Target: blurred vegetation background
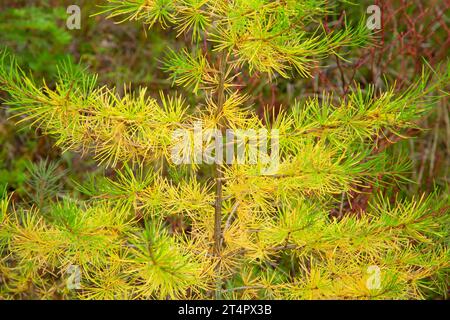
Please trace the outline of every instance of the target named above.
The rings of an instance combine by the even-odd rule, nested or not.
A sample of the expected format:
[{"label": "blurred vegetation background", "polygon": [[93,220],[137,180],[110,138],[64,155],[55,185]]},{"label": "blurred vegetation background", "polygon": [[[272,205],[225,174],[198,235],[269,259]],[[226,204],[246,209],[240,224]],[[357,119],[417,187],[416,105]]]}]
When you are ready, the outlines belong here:
[{"label": "blurred vegetation background", "polygon": [[[176,31],[157,27],[148,32],[140,23],[130,22],[118,25],[100,15],[91,16],[101,10],[98,6],[105,2],[97,0],[2,0],[0,4],[0,48],[6,48],[17,56],[24,70],[30,69],[35,77],[51,79],[57,71],[55,67],[58,61],[65,59],[82,65],[99,74],[99,82],[120,89],[126,85],[131,87],[146,86],[153,95],[158,95],[159,90],[171,91],[171,83],[161,69],[162,59],[170,48],[190,48],[191,42],[181,36],[175,40]],[[366,10],[372,4],[380,5],[382,13],[382,27],[376,34],[374,45],[363,49],[354,49],[346,54],[347,59],[344,63],[333,56],[315,69],[312,79],[297,78],[292,80],[280,78],[271,83],[263,76],[252,76],[244,73],[239,76],[238,81],[246,84],[249,91],[253,92],[252,101],[255,110],[262,116],[264,107],[278,111],[292,105],[294,101],[321,94],[325,91],[334,93],[336,97],[345,96],[351,87],[359,85],[364,89],[370,84],[381,90],[385,87],[385,81],[396,82],[398,91],[404,89],[420,74],[422,67],[427,65],[437,69],[448,60],[450,45],[450,2],[438,0],[388,1],[363,0],[353,4],[337,1],[337,15],[326,17],[325,26],[331,30],[340,26],[346,18],[356,21],[369,16]],[[7,106],[0,108],[0,190],[14,191],[14,199],[38,205],[43,198],[57,198],[67,193],[78,197],[74,181],[82,183],[91,175],[102,174],[107,169],[97,166],[88,155],[82,156],[54,148],[50,138],[11,119]],[[380,146],[394,144],[389,152],[407,154],[411,161],[410,183],[394,191],[409,194],[432,191],[437,186],[448,191],[450,157],[450,123],[448,99],[444,98],[435,106],[434,111],[421,121],[420,125],[424,130],[413,130],[407,133],[416,139],[404,141],[395,137],[379,142]],[[74,4],[81,8],[81,30],[70,30],[66,27],[67,7]],[[342,206],[348,210],[357,210],[366,206],[369,195],[365,194],[343,201]],[[199,98],[187,92],[182,92],[193,103]]]}]

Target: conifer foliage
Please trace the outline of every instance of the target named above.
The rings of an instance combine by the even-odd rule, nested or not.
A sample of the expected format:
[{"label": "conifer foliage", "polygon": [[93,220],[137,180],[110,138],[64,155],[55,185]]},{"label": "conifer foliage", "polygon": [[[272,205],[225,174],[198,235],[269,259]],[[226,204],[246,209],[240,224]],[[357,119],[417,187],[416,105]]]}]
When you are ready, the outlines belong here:
[{"label": "conifer foliage", "polygon": [[[108,0],[101,13],[117,22],[136,20],[150,28],[157,24],[190,40],[192,47],[170,50],[161,64],[174,86],[193,93],[198,101],[198,105],[189,105],[184,97],[151,92],[146,88],[126,89],[124,94],[97,83],[97,77],[69,64],[61,64],[53,86],[35,80],[19,67],[14,58],[4,52],[0,57],[0,86],[8,95],[6,103],[16,118],[38,128],[55,139],[55,144],[65,150],[76,151],[116,170],[114,177],[96,178],[77,187],[87,201],[68,196],[41,198],[30,207],[15,205],[5,190],[0,201],[0,298],[127,299],[412,299],[446,295],[449,267],[449,190],[407,199],[395,194],[392,187],[405,181],[408,163],[381,144],[394,134],[404,140],[406,129],[417,128],[416,121],[429,111],[440,96],[449,94],[441,88],[449,79],[450,69],[443,73],[424,72],[409,89],[398,92],[393,84],[385,91],[356,87],[343,98],[329,93],[294,103],[276,114],[268,111],[263,119],[253,112],[248,102],[250,93],[235,81],[241,72],[262,75],[275,82],[279,78],[306,77],[329,55],[339,55],[338,48],[370,45],[371,36],[363,22],[347,23],[341,31],[329,32],[321,25],[322,18],[334,10],[329,1],[205,0]],[[206,129],[216,129],[224,140],[226,129],[266,132],[268,141],[278,136],[278,164],[267,171],[267,159],[253,159],[247,152],[244,161],[210,164],[199,161],[196,148],[187,148],[189,163],[175,164],[172,151],[178,142],[173,133],[186,129],[191,135],[198,122]],[[367,209],[354,213],[339,208],[340,198],[373,192]],[[208,138],[200,142],[203,149],[215,146],[218,139]],[[337,208],[339,215],[330,215]]]}]

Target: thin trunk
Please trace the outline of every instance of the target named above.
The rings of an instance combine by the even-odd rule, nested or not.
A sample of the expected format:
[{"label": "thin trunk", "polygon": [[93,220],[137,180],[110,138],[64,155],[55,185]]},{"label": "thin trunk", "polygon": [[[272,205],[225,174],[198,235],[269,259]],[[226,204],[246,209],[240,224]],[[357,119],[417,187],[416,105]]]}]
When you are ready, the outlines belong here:
[{"label": "thin trunk", "polygon": [[[222,189],[222,180],[223,176],[220,163],[215,165],[216,177],[216,190],[215,203],[214,226],[214,251],[216,256],[220,258],[222,243],[222,204],[223,200]],[[225,84],[226,62],[226,54],[224,50],[219,57],[219,83],[217,91],[217,115],[219,115],[222,111],[225,100]],[[220,279],[220,275],[218,275],[218,281],[216,285],[216,299],[221,299],[221,290],[222,282]],[[218,124],[220,130],[224,130],[225,123],[222,117]],[[216,267],[219,268],[220,264]]]}]

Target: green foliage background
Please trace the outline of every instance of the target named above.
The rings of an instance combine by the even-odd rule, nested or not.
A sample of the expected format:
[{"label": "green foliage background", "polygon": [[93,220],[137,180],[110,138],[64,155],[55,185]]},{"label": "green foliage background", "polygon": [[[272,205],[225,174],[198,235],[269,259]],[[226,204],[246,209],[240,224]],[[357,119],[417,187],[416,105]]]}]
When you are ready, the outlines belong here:
[{"label": "green foliage background", "polygon": [[[313,171],[318,167],[338,171],[334,179],[305,175],[293,184],[298,194],[294,197],[273,191],[281,184],[256,179],[238,182],[224,189],[235,201],[225,200],[223,207],[229,230],[224,241],[230,245],[220,262],[210,257],[213,220],[198,216],[211,214],[214,201],[213,185],[209,179],[215,170],[207,166],[195,170],[162,166],[162,176],[157,175],[159,164],[144,168],[126,162],[135,156],[129,152],[121,159],[117,153],[100,164],[91,155],[68,151],[64,142],[55,147],[56,138],[47,136],[45,127],[34,127],[12,116],[28,107],[29,103],[19,110],[6,101],[0,113],[0,188],[3,194],[0,204],[0,250],[3,254],[0,266],[0,299],[73,299],[198,298],[357,299],[447,298],[449,270],[449,210],[450,124],[448,98],[449,5],[436,1],[419,1],[407,4],[401,1],[379,2],[383,10],[383,29],[370,40],[359,43],[357,31],[347,46],[335,46],[333,55],[326,55],[307,71],[300,68],[292,74],[276,67],[272,70],[261,60],[248,64],[238,61],[234,67],[245,66],[232,82],[248,97],[239,102],[250,107],[259,119],[277,124],[290,136],[301,128],[313,139],[294,143],[287,139],[284,146],[287,153],[300,149],[307,154],[285,169],[287,175],[299,167]],[[38,82],[45,77],[48,88],[36,87],[44,98],[60,84],[61,93],[69,91],[70,84],[59,79],[57,65],[63,62],[80,83],[91,81],[88,74],[98,74],[97,85],[115,87],[119,96],[140,92],[140,87],[146,87],[145,95],[160,101],[160,91],[165,95],[184,95],[186,104],[194,106],[209,96],[205,89],[204,65],[216,62],[211,59],[198,62],[205,48],[194,43],[207,21],[200,17],[184,30],[182,26],[169,27],[170,16],[145,15],[139,19],[115,25],[119,18],[105,19],[107,14],[97,15],[105,1],[6,1],[0,4],[0,46],[16,57],[18,65]],[[337,159],[342,145],[359,134],[365,144],[376,144],[382,156],[357,165],[350,160],[333,167],[319,159],[324,155]],[[320,19],[328,29],[342,30],[345,19],[356,23],[368,15],[364,11],[373,1],[361,1],[356,4],[334,0],[335,7]],[[234,225],[231,219],[237,202],[250,212],[254,203],[262,208],[276,194],[286,206],[265,222],[263,217],[240,214]],[[365,288],[367,274],[360,270],[369,260],[384,267],[383,290],[373,292]],[[70,290],[66,287],[67,269],[73,263],[82,267],[84,289]],[[82,9],[82,30],[66,30],[67,5],[78,4]],[[409,105],[394,126],[371,119],[370,112],[395,117],[402,104]],[[337,124],[339,129],[326,131],[327,146],[315,147],[314,140],[324,137],[314,129]],[[266,229],[258,239],[242,237],[243,231],[263,225]],[[130,1],[118,11],[122,19],[135,9],[136,1]],[[225,176],[234,178],[251,173],[251,167],[238,171],[226,171]],[[423,68],[436,70],[436,75],[418,83]],[[375,97],[367,104],[358,95],[359,90]],[[364,120],[359,127],[345,126],[358,116]],[[316,20],[304,20],[305,28],[312,33]],[[233,121],[248,125],[232,108]],[[350,99],[361,109],[344,109]],[[7,100],[9,90],[3,82],[1,96]],[[304,2],[320,9],[324,1]],[[251,0],[248,4],[256,7],[265,1]],[[264,117],[265,109],[274,114],[274,119]],[[419,94],[435,84],[429,95]],[[195,236],[195,230],[204,230],[205,236]],[[170,5],[171,1],[157,0],[159,5]],[[439,92],[441,99],[426,100]],[[372,140],[371,129],[381,134]],[[307,196],[320,193],[320,201]],[[118,160],[119,169],[108,166]],[[87,74],[75,63],[88,67]],[[288,190],[292,185],[286,181],[282,187]],[[114,14],[116,1],[109,1]],[[154,112],[147,105],[141,112]],[[202,1],[185,1],[196,6]],[[334,108],[321,109],[328,102]],[[366,153],[361,157],[369,159],[374,155]],[[142,26],[142,19],[153,27]]]}]

